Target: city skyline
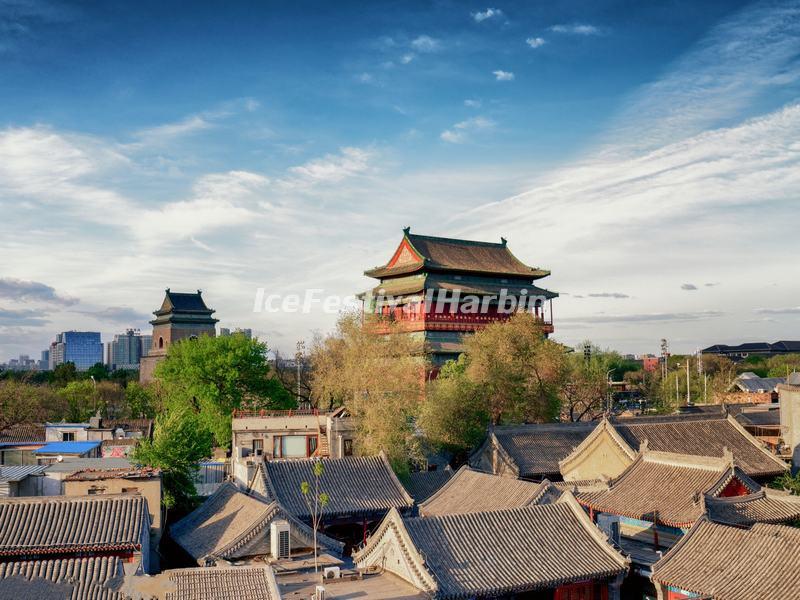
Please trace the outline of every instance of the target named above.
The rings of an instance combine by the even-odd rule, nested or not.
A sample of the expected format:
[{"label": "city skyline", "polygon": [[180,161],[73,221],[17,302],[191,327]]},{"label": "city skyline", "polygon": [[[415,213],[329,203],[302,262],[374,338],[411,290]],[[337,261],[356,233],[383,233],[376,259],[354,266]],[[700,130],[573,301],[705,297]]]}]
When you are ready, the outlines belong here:
[{"label": "city skyline", "polygon": [[145,333],[166,287],[185,292],[200,289],[223,323],[248,328],[282,353],[293,353],[295,342],[332,329],[336,315],[252,312],[257,288],[284,295],[317,288],[344,298],[371,287],[363,271],[387,261],[404,226],[419,234],[497,241],[503,236],[521,261],[553,271],[546,285],[561,294],[554,304],[555,339],[571,345],[587,339],[622,352],[658,353],[658,340],[666,336],[677,353],[713,344],[800,338],[800,312],[792,243],[800,178],[796,142],[800,128],[800,5],[796,2],[615,3],[574,2],[539,8],[515,2],[474,5],[440,2],[365,7],[347,3],[301,7],[232,6],[225,16],[202,4],[189,14],[153,3],[117,10],[28,1],[0,8],[3,119],[0,123],[0,251],[0,357],[39,354],[60,330],[101,331],[105,340],[131,326]]}]

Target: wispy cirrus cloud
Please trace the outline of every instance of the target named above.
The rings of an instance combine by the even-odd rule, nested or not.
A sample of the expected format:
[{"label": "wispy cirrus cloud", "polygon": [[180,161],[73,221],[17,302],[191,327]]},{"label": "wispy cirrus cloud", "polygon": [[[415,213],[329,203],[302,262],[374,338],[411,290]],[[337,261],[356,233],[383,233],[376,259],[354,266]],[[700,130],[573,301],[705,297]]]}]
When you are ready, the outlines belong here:
[{"label": "wispy cirrus cloud", "polygon": [[758,314],[775,315],[800,315],[800,306],[796,306],[792,307],[764,308],[757,308],[752,311]]},{"label": "wispy cirrus cloud", "polygon": [[320,158],[312,160],[302,165],[289,168],[290,177],[281,181],[282,184],[291,187],[304,187],[309,185],[339,182],[346,178],[362,175],[372,167],[371,162],[375,155],[375,151],[368,149],[353,147],[344,147],[336,154],[328,154]]},{"label": "wispy cirrus cloud", "polygon": [[583,23],[574,23],[570,24],[558,24],[548,27],[550,31],[555,33],[588,36],[595,35],[599,35],[603,32],[600,28],[594,25]]},{"label": "wispy cirrus cloud", "polygon": [[613,315],[601,314],[571,317],[564,317],[559,319],[560,322],[571,323],[602,324],[631,323],[678,322],[697,321],[717,318],[721,317],[726,313],[716,310],[702,310],[704,311],[681,312],[644,313],[636,314],[623,314]]},{"label": "wispy cirrus cloud", "polygon": [[446,142],[453,143],[462,143],[467,141],[470,132],[492,129],[495,125],[494,121],[488,118],[481,116],[477,116],[457,123],[450,128],[444,131],[440,135],[440,139]]},{"label": "wispy cirrus cloud", "polygon": [[534,49],[542,47],[546,44],[546,40],[541,37],[530,37],[526,39],[526,44],[530,47]]}]

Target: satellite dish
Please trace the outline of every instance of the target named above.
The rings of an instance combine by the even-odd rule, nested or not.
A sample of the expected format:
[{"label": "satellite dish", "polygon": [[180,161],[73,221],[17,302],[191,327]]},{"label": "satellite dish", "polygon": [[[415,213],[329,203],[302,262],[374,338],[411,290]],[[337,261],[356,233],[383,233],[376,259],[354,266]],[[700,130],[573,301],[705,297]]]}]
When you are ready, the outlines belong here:
[{"label": "satellite dish", "polygon": [[61,462],[64,460],[62,455],[58,455],[56,458],[56,461],[60,463]]}]

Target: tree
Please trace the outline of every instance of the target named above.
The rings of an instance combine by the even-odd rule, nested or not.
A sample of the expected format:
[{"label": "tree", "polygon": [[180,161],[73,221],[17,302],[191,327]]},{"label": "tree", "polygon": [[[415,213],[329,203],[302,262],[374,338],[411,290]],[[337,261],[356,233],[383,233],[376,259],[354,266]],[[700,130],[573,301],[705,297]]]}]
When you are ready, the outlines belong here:
[{"label": "tree", "polygon": [[294,401],[291,395],[272,374],[267,359],[267,346],[257,340],[252,340],[242,335],[216,337],[202,336],[196,339],[187,339],[171,345],[165,359],[156,367],[155,376],[163,384],[169,401],[187,402],[198,410],[199,415],[206,428],[214,433],[217,443],[222,446],[229,444],[231,437],[231,417],[233,410],[242,408],[261,409],[280,409],[294,407]]},{"label": "tree", "polygon": [[88,379],[93,379],[98,382],[109,379],[109,375],[110,375],[108,367],[102,362],[98,362],[91,367],[86,370],[85,375]]},{"label": "tree", "polygon": [[67,383],[63,388],[58,391],[59,395],[66,403],[66,413],[63,417],[69,422],[84,422],[98,411],[97,396],[95,390],[95,384],[89,380],[78,380]]},{"label": "tree", "polygon": [[531,314],[517,313],[507,320],[493,323],[466,339],[464,352],[459,361],[446,364],[438,378],[429,384],[427,396],[419,412],[419,425],[431,443],[452,450],[471,448],[482,436],[488,425],[554,421],[559,417],[560,393],[568,372],[564,347],[545,338],[540,326]]},{"label": "tree", "polygon": [[614,372],[614,365],[618,356],[614,353],[598,351],[592,352],[588,361],[583,354],[575,353],[569,355],[566,360],[568,367],[568,378],[561,390],[561,413],[564,420],[574,421],[593,420],[599,418],[607,409],[609,389],[608,377],[610,371]]},{"label": "tree", "polygon": [[301,482],[301,493],[312,517],[315,573],[318,571],[318,556],[317,533],[321,521],[322,511],[329,502],[329,498],[328,494],[324,492],[320,492],[320,480],[324,472],[324,467],[321,460],[315,460],[312,469],[314,478],[313,495],[311,492],[311,485],[306,481]]},{"label": "tree", "polygon": [[15,425],[25,423],[39,423],[60,418],[65,408],[65,404],[50,386],[40,385],[33,385],[24,381],[14,379],[0,380],[0,431],[4,430]]},{"label": "tree", "polygon": [[437,378],[429,383],[425,400],[422,404],[417,422],[427,439],[433,446],[454,453],[465,452],[479,443],[484,436],[490,419],[489,406],[482,394],[480,387],[467,376],[465,355],[461,355],[457,361],[448,361],[441,369]]},{"label": "tree", "polygon": [[213,444],[213,435],[205,425],[204,421],[186,405],[172,407],[159,415],[156,419],[154,435],[152,440],[146,439],[140,441],[135,447],[131,456],[134,462],[161,469],[164,492],[162,496],[162,505],[168,510],[175,508],[182,510],[191,509],[195,502],[196,496],[194,481],[198,461],[211,455]]},{"label": "tree", "polygon": [[72,381],[78,380],[77,370],[73,362],[67,362],[55,366],[53,373],[53,383],[57,386],[61,387]]},{"label": "tree", "polygon": [[375,317],[367,317],[362,321],[360,313],[344,313],[338,321],[336,331],[328,337],[315,339],[311,352],[312,372],[312,399],[317,407],[346,406],[357,424],[356,449],[363,455],[375,455],[384,450],[394,469],[401,473],[408,470],[408,459],[420,459],[419,440],[414,425],[414,419],[424,393],[426,366],[421,341],[401,331],[398,324]]},{"label": "tree", "polygon": [[559,392],[568,374],[564,347],[545,338],[540,325],[530,313],[516,313],[510,319],[493,323],[467,339],[465,345],[466,363],[466,373],[474,383],[480,387],[480,393],[486,398],[491,422],[496,425],[506,422],[514,423],[554,421],[559,415]]},{"label": "tree", "polygon": [[125,396],[127,405],[127,409],[131,417],[138,418],[154,418],[156,414],[157,394],[153,385],[144,385],[137,382],[130,382],[125,389]]}]

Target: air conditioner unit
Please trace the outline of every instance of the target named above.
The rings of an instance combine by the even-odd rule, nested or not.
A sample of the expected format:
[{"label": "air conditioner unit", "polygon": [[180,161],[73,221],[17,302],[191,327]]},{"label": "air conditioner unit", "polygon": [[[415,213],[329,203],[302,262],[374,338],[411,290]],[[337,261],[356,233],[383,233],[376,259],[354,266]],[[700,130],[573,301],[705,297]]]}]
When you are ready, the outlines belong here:
[{"label": "air conditioner unit", "polygon": [[274,559],[290,558],[290,525],[288,521],[284,520],[276,520],[271,523],[270,528],[270,537],[271,553]]},{"label": "air conditioner unit", "polygon": [[597,527],[606,534],[609,540],[619,547],[620,543],[620,519],[618,515],[614,515],[602,513],[597,515]]},{"label": "air conditioner unit", "polygon": [[323,579],[338,579],[342,576],[340,567],[336,566],[328,567],[324,568],[323,573]]}]

